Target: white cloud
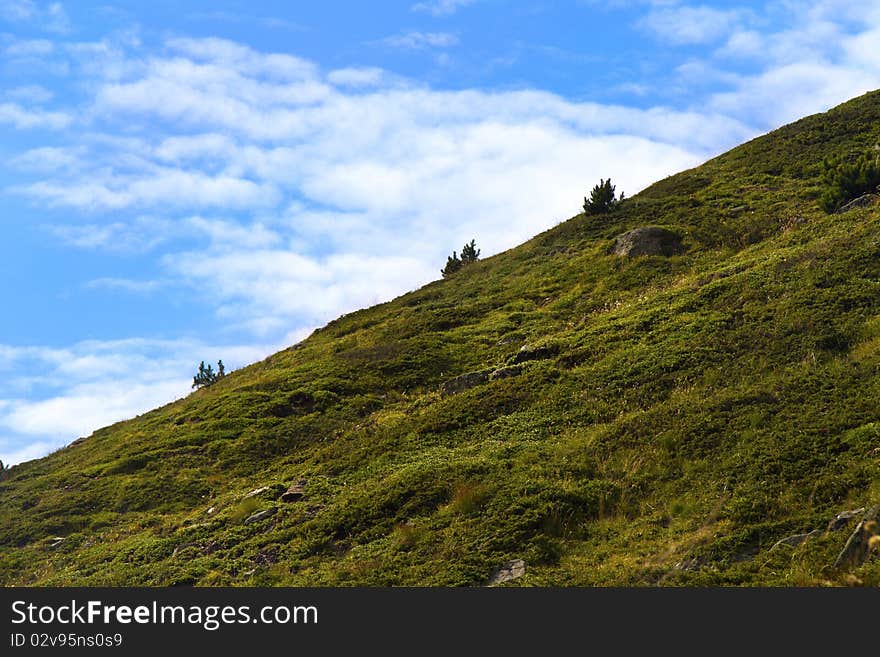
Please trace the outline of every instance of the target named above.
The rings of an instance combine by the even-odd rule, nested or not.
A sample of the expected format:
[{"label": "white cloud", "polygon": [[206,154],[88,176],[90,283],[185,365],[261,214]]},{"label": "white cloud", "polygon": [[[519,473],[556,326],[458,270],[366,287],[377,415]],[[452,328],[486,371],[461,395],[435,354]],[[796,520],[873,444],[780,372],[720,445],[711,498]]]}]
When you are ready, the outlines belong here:
[{"label": "white cloud", "polygon": [[720,10],[705,6],[677,6],[671,8],[655,9],[639,21],[638,25],[663,40],[676,45],[695,44],[703,44],[715,41],[728,34],[742,19],[742,12],[738,10]]},{"label": "white cloud", "polygon": [[390,36],[381,40],[382,44],[396,48],[415,49],[420,49],[428,47],[439,48],[451,47],[458,44],[459,41],[456,35],[449,33],[425,32],[411,31],[402,34]]},{"label": "white cloud", "polygon": [[46,31],[58,33],[68,33],[71,28],[70,21],[62,4],[57,2],[45,4],[39,4],[31,0],[1,0],[0,5],[0,18],[12,22],[27,22],[35,24]]},{"label": "white cloud", "polygon": [[131,293],[140,294],[148,294],[154,292],[163,286],[163,282],[155,280],[136,280],[123,278],[107,277],[101,277],[87,282],[85,287],[95,289],[102,289],[119,290]]},{"label": "white cloud", "polygon": [[45,39],[37,39],[33,40],[16,40],[9,44],[4,50],[4,54],[9,57],[23,57],[44,56],[54,52],[55,46],[53,42]]},{"label": "white cloud", "polygon": [[214,38],[193,39],[189,38],[175,38],[167,41],[166,45],[169,49],[204,65],[220,67],[216,69],[208,68],[203,69],[204,76],[212,80],[225,78],[224,72],[234,70],[246,75],[263,76],[282,81],[314,80],[317,76],[317,67],[312,62],[287,54],[262,54],[248,47],[229,40]]},{"label": "white cloud", "polygon": [[730,57],[755,58],[760,58],[767,53],[765,51],[765,39],[763,35],[757,31],[751,30],[739,30],[730,35],[725,45],[719,51],[720,54]]},{"label": "white cloud", "polygon": [[772,128],[805,115],[826,110],[849,98],[880,87],[880,65],[875,54],[880,37],[880,2],[858,3],[851,0],[821,0],[813,3],[791,2],[785,5],[787,20],[783,29],[735,30],[715,55],[718,61],[749,59],[761,67],[757,73],[745,75],[714,70],[704,77],[727,87],[709,96],[708,107],[728,115],[753,117],[754,123]]},{"label": "white cloud", "polygon": [[92,177],[55,182],[44,181],[12,188],[16,192],[42,201],[53,207],[66,206],[92,211],[139,207],[216,207],[230,209],[270,206],[278,201],[278,193],[272,184],[256,183],[250,180],[225,175],[211,176],[197,171],[163,168],[154,169],[140,176],[113,175],[109,174],[94,182]]},{"label": "white cloud", "polygon": [[187,218],[184,222],[185,229],[195,234],[207,237],[214,247],[227,248],[232,247],[250,249],[261,249],[277,245],[281,240],[280,235],[258,221],[245,226],[234,221],[207,218],[196,216]]},{"label": "white cloud", "polygon": [[51,435],[66,438],[87,434],[96,429],[133,416],[144,411],[182,396],[186,393],[185,381],[180,380],[153,382],[149,384],[130,382],[123,386],[115,381],[78,385],[56,397],[41,401],[14,403],[0,420],[7,429],[21,434],[42,436]]},{"label": "white cloud", "polygon": [[5,20],[15,22],[26,21],[32,19],[37,12],[37,8],[33,0],[3,0],[0,4],[0,16]]},{"label": "white cloud", "polygon": [[19,129],[47,128],[53,130],[59,130],[68,126],[73,120],[71,116],[63,112],[49,111],[37,108],[28,108],[16,103],[0,103],[0,124],[10,124]]},{"label": "white cloud", "polygon": [[44,11],[43,24],[44,28],[49,31],[59,33],[66,33],[70,31],[71,27],[70,21],[62,4],[56,2],[48,5]]},{"label": "white cloud", "polygon": [[42,86],[33,84],[35,85],[27,85],[13,88],[6,91],[6,95],[14,100],[37,103],[44,103],[50,101],[54,96],[53,92]]},{"label": "white cloud", "polygon": [[823,111],[846,99],[877,88],[880,84],[880,76],[877,72],[870,74],[856,69],[827,64],[799,63],[772,68],[757,76],[745,78],[732,90],[714,94],[710,99],[710,105],[717,111],[734,114],[748,114],[764,125],[777,126],[805,115]]},{"label": "white cloud", "polygon": [[177,235],[176,223],[163,218],[147,216],[139,216],[126,222],[114,221],[109,223],[69,224],[52,226],[50,230],[58,238],[72,246],[85,249],[98,249],[125,254],[149,252]]},{"label": "white cloud", "polygon": [[473,4],[475,0],[427,0],[429,1],[417,3],[411,6],[411,11],[425,12],[435,16],[447,16],[453,14],[459,9]]},{"label": "white cloud", "polygon": [[190,282],[224,302],[220,309],[220,317],[258,334],[276,331],[295,317],[303,325],[322,324],[346,312],[385,301],[411,289],[414,282],[426,282],[435,277],[433,267],[417,257],[352,254],[338,254],[324,258],[307,257],[287,250],[238,250],[228,252],[217,258],[205,258],[201,252],[183,253],[166,257],[165,265],[171,273]]},{"label": "white cloud", "polygon": [[880,26],[879,26],[844,40],[841,45],[849,59],[868,70],[874,73],[880,72],[880,58],[877,56],[880,45]]},{"label": "white cloud", "polygon": [[164,139],[155,150],[155,153],[160,160],[175,162],[184,162],[206,158],[229,157],[231,153],[237,149],[237,143],[228,136],[217,133],[205,133],[195,135],[177,136]]},{"label": "white cloud", "polygon": [[342,87],[360,88],[375,87],[380,86],[388,80],[388,76],[387,72],[380,68],[373,67],[359,68],[350,67],[350,68],[337,69],[332,71],[327,74],[327,79],[331,84]]},{"label": "white cloud", "polygon": [[61,170],[70,169],[81,162],[81,149],[57,147],[39,147],[25,152],[12,158],[8,164],[20,170],[47,174]]}]

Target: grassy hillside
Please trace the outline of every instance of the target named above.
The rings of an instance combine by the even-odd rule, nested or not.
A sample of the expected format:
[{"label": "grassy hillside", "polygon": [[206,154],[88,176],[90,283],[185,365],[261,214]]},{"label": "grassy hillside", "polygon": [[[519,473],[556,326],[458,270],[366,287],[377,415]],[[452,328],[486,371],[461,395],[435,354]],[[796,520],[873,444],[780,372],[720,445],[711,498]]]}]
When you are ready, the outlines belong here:
[{"label": "grassy hillside", "polygon": [[[880,503],[880,213],[877,205],[829,215],[819,209],[822,159],[859,155],[880,143],[880,93],[872,93],[754,140],[696,168],[662,180],[601,218],[577,216],[517,247],[385,304],[341,317],[302,342],[162,408],[96,432],[49,457],[14,467],[0,483],[0,583],[35,585],[470,585],[486,583],[498,567],[514,558],[526,561],[526,572],[514,585],[755,585],[880,584],[880,558],[841,568],[832,566],[858,519],[842,522],[840,531],[820,531],[800,545],[771,548],[779,539],[824,528],[839,512]],[[609,254],[614,236],[645,224],[663,226],[683,236],[682,255],[624,258]],[[485,372],[457,393],[444,383],[468,372]],[[299,481],[302,499],[284,503],[279,496]]]}]

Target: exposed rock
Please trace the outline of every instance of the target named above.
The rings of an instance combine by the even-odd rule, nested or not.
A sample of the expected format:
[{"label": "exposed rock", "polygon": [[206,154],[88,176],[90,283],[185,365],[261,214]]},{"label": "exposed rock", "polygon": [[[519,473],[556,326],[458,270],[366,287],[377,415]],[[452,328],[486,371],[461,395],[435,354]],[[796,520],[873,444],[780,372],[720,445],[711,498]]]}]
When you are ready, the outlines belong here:
[{"label": "exposed rock", "polygon": [[489,375],[489,381],[518,376],[523,373],[523,365],[510,365],[512,366],[502,367],[495,370]]},{"label": "exposed rock", "polygon": [[865,521],[860,521],[848,539],[844,547],[835,561],[834,566],[836,568],[854,567],[861,564],[865,559],[869,551],[869,541],[872,534],[864,529]]},{"label": "exposed rock", "polygon": [[841,512],[828,522],[824,530],[816,529],[809,532],[786,537],[776,542],[769,550],[773,551],[781,546],[796,547],[824,533],[839,531],[843,529],[855,518],[862,516],[861,520],[850,536],[844,548],[835,562],[835,567],[861,563],[869,551],[868,541],[872,538],[872,522],[880,518],[880,505],[875,505],[866,512],[865,507]]},{"label": "exposed rock", "polygon": [[516,559],[508,562],[503,565],[493,574],[488,583],[489,586],[493,586],[507,582],[522,577],[526,571],[526,562],[521,559]]},{"label": "exposed rock", "polygon": [[557,355],[559,351],[559,345],[555,344],[547,344],[536,346],[526,344],[515,355],[512,360],[513,364],[534,360],[539,360],[551,358]]},{"label": "exposed rock", "polygon": [[880,504],[871,507],[864,515],[850,535],[846,543],[834,563],[835,568],[855,567],[864,562],[870,553],[870,541],[875,535],[876,522],[880,517]]},{"label": "exposed rock", "polygon": [[877,194],[869,193],[858,197],[839,208],[836,212],[836,214],[841,214],[853,209],[870,206],[874,204],[877,200],[879,198]]},{"label": "exposed rock", "polygon": [[826,531],[838,531],[844,528],[848,524],[850,520],[865,512],[865,508],[860,508],[855,510],[845,511],[840,513],[833,519],[829,522],[826,528]]},{"label": "exposed rock", "polygon": [[791,547],[795,547],[804,543],[813,538],[822,534],[821,530],[817,529],[807,533],[798,534],[784,538],[776,542],[769,550],[772,551],[783,545]]},{"label": "exposed rock", "polygon": [[57,547],[63,543],[66,539],[65,537],[55,537],[51,539],[50,547],[53,548]]},{"label": "exposed rock", "polygon": [[253,490],[244,495],[242,499],[247,499],[255,497],[270,490],[270,486],[264,486]]},{"label": "exposed rock", "polygon": [[273,507],[271,508],[257,512],[248,517],[243,523],[246,524],[254,523],[272,516],[277,512],[277,508]]},{"label": "exposed rock", "polygon": [[300,479],[289,486],[289,487],[281,496],[281,501],[288,503],[300,501],[305,495],[305,480]]},{"label": "exposed rock", "polygon": [[523,341],[523,337],[521,335],[513,333],[502,337],[496,344],[500,346],[503,345],[510,344]]},{"label": "exposed rock", "polygon": [[452,395],[485,383],[489,380],[489,370],[483,370],[481,371],[471,372],[458,376],[443,383],[441,387],[441,393],[445,395]]},{"label": "exposed rock", "polygon": [[612,253],[619,256],[632,257],[646,255],[660,255],[669,257],[683,252],[680,236],[668,230],[655,226],[648,226],[635,229],[619,235],[615,240]]}]

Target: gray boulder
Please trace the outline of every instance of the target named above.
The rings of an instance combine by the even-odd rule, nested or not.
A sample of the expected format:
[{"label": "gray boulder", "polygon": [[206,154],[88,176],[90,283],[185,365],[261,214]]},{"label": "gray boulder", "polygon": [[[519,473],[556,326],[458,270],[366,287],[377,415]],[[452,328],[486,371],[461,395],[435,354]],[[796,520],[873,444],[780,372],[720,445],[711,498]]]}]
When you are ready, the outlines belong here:
[{"label": "gray boulder", "polygon": [[655,226],[648,226],[635,229],[619,235],[615,240],[613,248],[613,254],[624,257],[632,257],[648,255],[659,255],[667,257],[681,253],[683,249],[680,236],[666,229]]},{"label": "gray boulder", "polygon": [[490,370],[484,370],[463,374],[445,382],[441,386],[441,393],[445,395],[452,395],[482,384],[487,382],[489,379]]},{"label": "gray boulder", "polygon": [[553,343],[549,343],[541,345],[535,346],[527,344],[522,347],[508,362],[512,362],[512,364],[517,364],[529,361],[549,359],[554,357],[560,352],[560,345]]},{"label": "gray boulder", "polygon": [[277,508],[273,507],[271,508],[257,512],[249,516],[244,522],[244,524],[249,524],[260,521],[267,518],[272,516],[277,512]]},{"label": "gray boulder", "polygon": [[878,195],[873,193],[869,193],[858,197],[839,208],[836,212],[836,214],[841,214],[857,208],[866,207],[875,204],[878,199]]},{"label": "gray boulder", "polygon": [[523,365],[512,365],[510,366],[502,367],[495,370],[489,375],[489,381],[517,376],[523,373]]},{"label": "gray boulder", "polygon": [[489,587],[505,583],[521,577],[526,573],[526,562],[521,559],[515,559],[504,564],[493,574],[488,583]]}]

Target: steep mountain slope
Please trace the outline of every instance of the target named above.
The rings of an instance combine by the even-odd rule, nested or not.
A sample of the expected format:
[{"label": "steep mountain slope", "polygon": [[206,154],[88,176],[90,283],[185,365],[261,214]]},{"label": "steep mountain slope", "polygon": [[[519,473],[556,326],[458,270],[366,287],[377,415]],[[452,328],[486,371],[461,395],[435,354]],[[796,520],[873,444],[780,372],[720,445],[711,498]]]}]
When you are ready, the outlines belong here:
[{"label": "steep mountain slope", "polygon": [[[659,182],[601,218],[578,216],[516,248],[393,301],[339,318],[304,341],[170,405],[101,430],[46,458],[14,467],[0,483],[0,584],[468,585],[485,583],[503,563],[520,558],[528,564],[519,584],[580,585],[880,583],[880,559],[833,567],[858,518],[838,520],[840,531],[823,531],[838,512],[880,504],[880,212],[875,205],[829,216],[818,208],[822,158],[863,154],[880,141],[880,93],[874,92],[751,141],[707,163]],[[624,258],[609,253],[614,235],[644,225],[661,225],[683,236],[683,254]],[[779,539],[821,528],[801,544],[772,547]],[[285,502],[279,498],[291,483],[298,486]]]}]

